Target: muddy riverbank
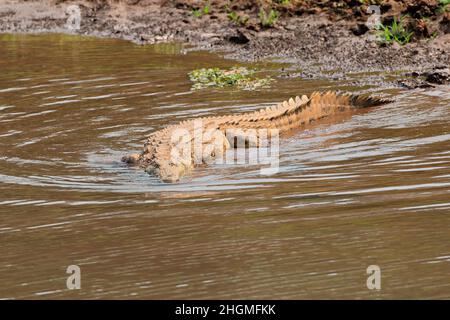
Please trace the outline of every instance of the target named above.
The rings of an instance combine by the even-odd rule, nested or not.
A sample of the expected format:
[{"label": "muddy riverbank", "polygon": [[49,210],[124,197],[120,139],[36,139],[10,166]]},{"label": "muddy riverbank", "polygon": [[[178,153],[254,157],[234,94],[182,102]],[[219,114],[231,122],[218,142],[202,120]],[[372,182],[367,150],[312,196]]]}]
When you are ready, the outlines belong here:
[{"label": "muddy riverbank", "polygon": [[[404,24],[412,34],[411,42],[406,44],[380,44],[379,39],[368,27],[367,20],[377,16],[367,14],[369,1],[326,1],[319,4],[308,1],[209,1],[160,1],[156,0],[112,1],[92,0],[72,1],[50,0],[39,1],[7,0],[0,3],[0,33],[24,33],[60,32],[126,39],[141,44],[178,41],[192,45],[191,49],[204,49],[224,52],[226,57],[246,61],[273,59],[291,62],[293,66],[280,75],[286,77],[323,78],[343,79],[347,73],[382,71],[404,75],[400,81],[397,77],[392,83],[382,79],[379,85],[395,85],[413,88],[445,83],[449,83],[450,45],[450,14],[440,2],[432,0],[410,1],[378,1],[380,10],[379,21],[386,25],[392,22],[393,17],[406,16]],[[73,4],[79,8],[79,29],[76,25],[77,12],[70,8]],[[75,17],[75,28],[67,23],[70,16]],[[275,19],[270,20],[269,15],[271,9],[276,13]],[[263,20],[261,10],[267,13],[268,19]]]}]

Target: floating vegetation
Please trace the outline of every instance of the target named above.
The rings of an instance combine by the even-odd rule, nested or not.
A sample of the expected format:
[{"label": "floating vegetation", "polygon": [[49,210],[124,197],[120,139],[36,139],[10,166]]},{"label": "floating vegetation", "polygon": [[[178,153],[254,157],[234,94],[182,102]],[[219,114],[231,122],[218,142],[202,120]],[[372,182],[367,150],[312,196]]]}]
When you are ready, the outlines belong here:
[{"label": "floating vegetation", "polygon": [[244,90],[254,90],[269,87],[274,80],[270,77],[260,78],[255,77],[256,70],[243,67],[234,67],[230,69],[208,68],[196,69],[189,73],[189,79],[194,83],[191,89],[196,90],[211,87],[235,87]]}]

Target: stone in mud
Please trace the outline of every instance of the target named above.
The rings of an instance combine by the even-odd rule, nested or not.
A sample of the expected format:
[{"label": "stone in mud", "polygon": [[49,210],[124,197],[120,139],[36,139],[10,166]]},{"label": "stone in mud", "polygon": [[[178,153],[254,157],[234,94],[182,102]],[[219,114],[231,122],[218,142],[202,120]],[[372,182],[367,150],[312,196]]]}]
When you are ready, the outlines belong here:
[{"label": "stone in mud", "polygon": [[434,86],[424,80],[418,78],[416,79],[406,79],[398,80],[397,83],[400,87],[407,89],[427,88],[429,88],[434,87]]},{"label": "stone in mud", "polygon": [[394,50],[398,50],[402,49],[402,46],[397,42],[393,42],[390,47],[390,48]]},{"label": "stone in mud", "polygon": [[442,85],[450,83],[450,72],[447,68],[447,70],[440,70],[432,72],[429,72],[425,73],[426,79],[426,81],[430,83]]},{"label": "stone in mud", "polygon": [[408,0],[410,1],[405,1],[407,4],[407,13],[409,13],[412,17],[417,18],[429,17],[434,15],[439,6],[439,1],[435,0]]},{"label": "stone in mud", "polygon": [[416,35],[419,35],[427,38],[431,36],[434,31],[432,30],[430,26],[425,19],[419,19],[414,21],[414,25],[413,27],[415,31]]},{"label": "stone in mud", "polygon": [[450,33],[450,12],[447,12],[443,17],[439,25],[440,30],[444,33],[446,34]]},{"label": "stone in mud", "polygon": [[355,26],[351,28],[351,30],[354,35],[359,36],[364,35],[369,29],[366,24],[365,24],[360,23]]},{"label": "stone in mud", "polygon": [[250,41],[249,37],[240,30],[237,30],[236,34],[228,37],[228,41],[232,42],[230,43],[241,44],[245,44],[249,42]]},{"label": "stone in mud", "polygon": [[445,66],[439,66],[428,72],[413,72],[405,75],[412,78],[399,80],[398,84],[402,87],[410,89],[421,88],[426,88],[433,87],[436,85],[443,85],[450,84],[450,69]]}]

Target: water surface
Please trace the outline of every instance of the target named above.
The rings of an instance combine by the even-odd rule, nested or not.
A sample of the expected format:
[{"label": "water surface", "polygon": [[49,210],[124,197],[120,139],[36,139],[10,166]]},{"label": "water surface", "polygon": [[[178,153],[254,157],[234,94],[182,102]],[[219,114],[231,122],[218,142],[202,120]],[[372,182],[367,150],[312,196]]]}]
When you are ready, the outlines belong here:
[{"label": "water surface", "polygon": [[[216,66],[229,67],[237,63],[205,52],[184,53],[180,45],[137,46],[124,41],[51,35],[31,36],[2,35],[0,42],[0,298],[274,298],[450,298],[450,91],[448,87],[413,91],[404,91],[355,86],[353,80],[370,75],[354,75],[342,81],[278,79],[272,88],[259,91],[212,90],[192,91],[186,73],[196,68]],[[147,134],[166,125],[195,116],[208,116],[259,109],[298,94],[337,89],[348,91],[371,91],[397,99],[394,103],[341,119],[334,119],[295,133],[281,140],[280,173],[262,177],[259,166],[228,165],[200,168],[179,184],[165,184],[139,170],[131,169],[119,163],[122,155],[140,150]],[[82,290],[70,291],[66,289],[66,267],[77,264],[82,269]],[[366,286],[368,265],[378,265],[382,272],[382,290],[370,291]],[[273,62],[253,65],[275,76],[282,66]]]}]

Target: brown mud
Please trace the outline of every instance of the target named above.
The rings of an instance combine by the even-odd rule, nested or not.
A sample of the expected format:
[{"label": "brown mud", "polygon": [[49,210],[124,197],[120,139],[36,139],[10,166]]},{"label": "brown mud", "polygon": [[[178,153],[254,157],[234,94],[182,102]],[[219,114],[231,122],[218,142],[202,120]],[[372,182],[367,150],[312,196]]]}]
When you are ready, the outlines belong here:
[{"label": "brown mud", "polygon": [[[140,44],[177,41],[191,44],[190,50],[203,49],[222,52],[228,57],[239,60],[252,61],[267,59],[289,62],[293,65],[282,73],[283,77],[329,78],[342,79],[349,73],[387,72],[400,76],[388,83],[384,78],[379,85],[392,85],[410,88],[423,87],[449,83],[450,47],[450,14],[441,8],[438,0],[362,1],[351,0],[331,1],[288,1],[287,5],[279,1],[216,1],[106,0],[82,0],[78,1],[50,0],[37,1],[5,0],[0,5],[0,33],[29,33],[58,32],[127,39]],[[397,44],[381,45],[367,26],[368,3],[380,3],[380,21],[388,25],[395,17],[405,16],[406,27],[414,33],[412,42],[402,46]],[[76,4],[81,10],[81,22],[79,30],[72,31],[67,28],[68,6]],[[263,27],[258,16],[260,8],[277,10],[280,16],[273,26]],[[209,12],[196,16],[193,10],[203,10],[207,3]],[[229,16],[229,12],[235,12],[239,18],[232,20]]]}]

